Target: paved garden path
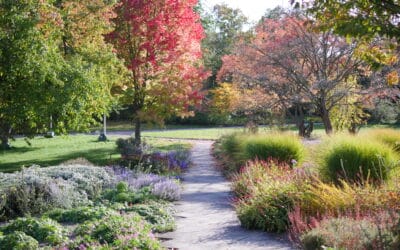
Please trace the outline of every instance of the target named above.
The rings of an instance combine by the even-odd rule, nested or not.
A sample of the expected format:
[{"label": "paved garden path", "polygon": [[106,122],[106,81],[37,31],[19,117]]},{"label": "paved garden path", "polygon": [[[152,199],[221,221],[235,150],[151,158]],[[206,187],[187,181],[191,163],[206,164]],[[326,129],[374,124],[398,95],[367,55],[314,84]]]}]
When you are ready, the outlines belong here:
[{"label": "paved garden path", "polygon": [[212,141],[193,141],[194,146],[192,150],[192,156],[194,165],[189,172],[184,175],[182,200],[177,203],[177,230],[160,236],[170,240],[163,241],[164,246],[170,249],[189,250],[218,250],[226,249],[232,250],[287,249],[291,249],[287,240],[278,238],[280,236],[272,236],[263,232],[246,230],[241,227],[231,203],[232,196],[231,196],[229,183],[215,167],[215,163],[210,153],[211,149]]}]

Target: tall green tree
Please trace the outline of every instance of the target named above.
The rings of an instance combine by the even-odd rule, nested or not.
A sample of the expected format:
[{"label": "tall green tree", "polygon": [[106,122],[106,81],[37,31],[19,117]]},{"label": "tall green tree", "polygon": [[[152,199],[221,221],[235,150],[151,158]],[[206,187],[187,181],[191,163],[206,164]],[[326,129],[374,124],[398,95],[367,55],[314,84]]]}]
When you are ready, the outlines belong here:
[{"label": "tall green tree", "polygon": [[52,3],[53,14],[57,13],[59,17],[58,25],[53,25],[54,42],[58,45],[59,51],[66,65],[64,70],[60,71],[60,76],[64,82],[62,89],[55,90],[54,97],[63,104],[51,112],[59,129],[70,128],[85,130],[105,113],[107,114],[116,103],[116,99],[112,95],[113,87],[122,85],[126,79],[127,73],[122,61],[120,61],[114,52],[113,46],[107,43],[104,36],[113,30],[112,18],[116,16],[114,9],[117,1],[109,0],[57,0]]},{"label": "tall green tree", "polygon": [[[109,110],[112,103],[111,88],[117,79],[121,79],[120,62],[111,52],[112,48],[104,43],[105,47],[99,47],[94,38],[104,41],[102,30],[85,34],[78,34],[87,38],[86,46],[69,46],[74,42],[78,41],[77,37],[71,38],[69,42],[65,35],[65,29],[76,22],[76,20],[68,24],[61,10],[61,2],[41,0],[0,0],[0,137],[3,147],[8,147],[9,139],[16,134],[31,136],[47,130],[50,116],[52,116],[56,130],[64,132],[68,129],[83,129],[96,122],[96,118]],[[81,18],[89,15],[82,7],[79,11]],[[110,18],[99,14],[99,18]]]},{"label": "tall green tree", "polygon": [[362,38],[373,38],[378,35],[389,38],[395,38],[398,42],[400,39],[400,28],[398,24],[398,20],[400,12],[400,0],[328,0],[315,0],[313,1],[296,1],[298,6],[305,3],[305,7],[321,22],[321,28],[333,29],[337,33],[341,35]]},{"label": "tall green tree", "polygon": [[[15,132],[23,132],[27,134],[35,133],[40,127],[38,125],[48,118],[45,106],[42,101],[43,95],[46,95],[46,85],[57,85],[58,81],[55,70],[58,63],[57,49],[46,41],[46,38],[39,29],[41,5],[38,1],[22,1],[2,0],[0,3],[0,82],[1,86],[0,91],[0,137],[3,147],[8,147],[9,139]],[[45,112],[37,112],[42,109]]]},{"label": "tall green tree", "polygon": [[205,30],[206,36],[202,42],[202,46],[204,57],[205,67],[211,71],[211,75],[207,82],[208,87],[213,87],[216,83],[216,76],[222,65],[222,57],[225,55],[230,54],[235,39],[244,33],[243,29],[249,20],[247,18],[240,9],[234,9],[225,4],[216,4],[210,13],[203,10],[201,14],[202,16],[202,23]]}]

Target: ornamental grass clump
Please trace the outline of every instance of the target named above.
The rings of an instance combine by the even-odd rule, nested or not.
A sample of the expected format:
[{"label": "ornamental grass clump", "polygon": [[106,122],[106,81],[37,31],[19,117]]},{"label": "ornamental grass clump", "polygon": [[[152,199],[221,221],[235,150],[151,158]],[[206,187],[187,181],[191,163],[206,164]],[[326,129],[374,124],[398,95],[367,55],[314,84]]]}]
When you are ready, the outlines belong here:
[{"label": "ornamental grass clump", "polygon": [[223,136],[216,144],[215,151],[218,157],[222,159],[225,172],[229,175],[233,173],[237,173],[241,167],[249,160],[271,160],[281,163],[284,163],[290,166],[298,165],[304,159],[305,151],[298,137],[288,134],[271,133],[265,134],[260,133],[258,134],[233,133],[233,134]]},{"label": "ornamental grass clump", "polygon": [[245,134],[241,133],[233,133],[231,134],[225,135],[221,137],[220,142],[220,150],[229,157],[236,160],[241,152],[241,142]]},{"label": "ornamental grass clump", "polygon": [[301,236],[301,244],[303,249],[308,250],[322,249],[324,247],[345,248],[359,246],[355,248],[350,249],[361,249],[358,247],[365,247],[369,240],[375,238],[378,232],[377,231],[373,224],[367,221],[357,221],[347,218],[333,218],[322,221],[319,226],[309,231]]},{"label": "ornamental grass clump", "polygon": [[370,218],[358,219],[347,217],[342,217],[338,218],[330,218],[324,219],[317,224],[319,225],[300,236],[301,247],[306,250],[311,250],[328,248],[337,249],[395,249],[395,235],[391,229],[394,225],[380,225],[375,221]]},{"label": "ornamental grass clump", "polygon": [[308,183],[303,186],[303,193],[302,198],[298,204],[301,208],[303,213],[312,216],[319,214],[320,215],[327,213],[336,215],[347,212],[366,212],[384,210],[400,210],[400,192],[396,189],[383,185],[378,187],[368,183],[361,185],[348,183],[342,180],[340,181],[340,185],[336,185],[331,183],[325,183],[315,177],[312,182]]},{"label": "ornamental grass clump", "polygon": [[233,187],[234,193],[238,196],[235,204],[237,213],[242,226],[249,229],[259,229],[270,232],[282,232],[286,231],[289,224],[288,214],[292,209],[295,203],[300,199],[303,185],[310,177],[308,173],[303,169],[293,169],[287,165],[279,165],[273,162],[255,161],[247,164],[233,179]]},{"label": "ornamental grass clump", "polygon": [[366,135],[367,136],[375,140],[383,143],[390,147],[394,150],[399,154],[400,152],[400,132],[399,130],[391,129],[372,129],[374,130],[369,130]]},{"label": "ornamental grass clump", "polygon": [[292,135],[286,134],[271,133],[269,134],[263,134],[246,137],[242,143],[242,156],[244,160],[253,160],[258,159],[263,160],[272,159],[276,161],[281,163],[285,163],[291,166],[300,163],[304,158],[304,149],[298,137]]},{"label": "ornamental grass clump", "polygon": [[320,165],[319,172],[324,181],[332,182],[336,184],[340,184],[340,180],[342,179],[348,182],[361,184],[368,182],[379,184],[385,181],[389,178],[389,172],[398,167],[398,158],[391,148],[378,142],[358,137],[345,137],[335,137],[328,140],[320,147],[319,160]]},{"label": "ornamental grass clump", "polygon": [[[289,232],[290,238],[295,244],[302,245],[301,237],[314,228],[317,228],[308,235],[305,241],[308,249],[312,249],[319,240],[323,238],[322,244],[328,247],[338,247],[335,245],[327,245],[324,243],[328,238],[330,242],[341,241],[342,246],[338,248],[353,249],[391,249],[386,241],[386,237],[392,237],[399,236],[400,231],[396,233],[393,229],[395,229],[400,217],[400,191],[384,184],[377,186],[367,183],[363,185],[348,183],[342,180],[340,185],[336,185],[332,183],[325,183],[315,178],[314,180],[303,187],[303,191],[301,197],[296,204],[293,210],[288,215],[290,222]],[[358,223],[363,224],[362,220],[366,220],[369,223],[374,223],[374,231],[382,232],[376,240],[372,241],[375,245],[371,248],[365,248],[361,243],[353,242],[355,239],[365,237],[355,230],[354,235],[349,233],[349,235],[338,233],[334,234],[328,230],[329,234],[322,226],[321,230],[321,222],[336,218],[347,218],[353,221],[356,226]],[[337,228],[334,230],[350,230],[350,228]],[[355,245],[350,245],[352,241]],[[322,249],[318,247],[313,249]]]}]

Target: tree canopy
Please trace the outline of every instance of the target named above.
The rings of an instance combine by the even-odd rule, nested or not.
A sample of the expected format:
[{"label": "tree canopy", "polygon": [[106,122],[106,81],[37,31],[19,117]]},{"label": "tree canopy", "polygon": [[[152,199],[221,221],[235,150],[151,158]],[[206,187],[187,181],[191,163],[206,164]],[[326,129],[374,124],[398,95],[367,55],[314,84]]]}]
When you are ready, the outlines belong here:
[{"label": "tree canopy", "polygon": [[201,64],[201,40],[204,36],[199,16],[194,10],[198,0],[141,0],[121,0],[116,10],[117,15],[113,20],[116,29],[109,34],[108,38],[113,44],[119,57],[124,60],[126,66],[130,72],[130,80],[122,87],[127,102],[132,104],[133,108],[135,124],[135,140],[140,143],[140,125],[143,120],[161,122],[166,118],[172,115],[188,116],[193,115],[192,107],[198,105],[202,98],[201,90],[202,82],[206,75]]},{"label": "tree canopy", "polygon": [[[101,12],[88,13],[88,9],[107,9],[106,13],[112,13],[111,9],[114,4],[107,1],[61,1],[33,0],[29,1],[21,0],[0,0],[0,7],[0,136],[4,146],[8,145],[8,139],[16,133],[28,136],[48,130],[50,116],[52,116],[56,130],[60,132],[70,129],[82,130],[88,127],[103,113],[107,113],[111,108],[113,100],[110,92],[112,86],[121,79],[122,64],[112,52],[112,48],[104,42],[103,32],[111,28],[109,21],[110,17]],[[91,26],[90,31],[84,32],[85,27]],[[78,20],[85,22],[79,25]]]},{"label": "tree canopy", "polygon": [[355,89],[353,77],[361,72],[361,61],[355,57],[357,45],[356,41],[348,43],[345,39],[336,36],[329,31],[323,32],[315,32],[308,24],[307,20],[296,16],[290,16],[280,19],[267,19],[256,28],[256,35],[251,41],[241,40],[237,43],[233,54],[223,57],[223,66],[219,73],[219,80],[233,79],[234,82],[239,82],[247,88],[261,85],[273,100],[286,110],[294,109],[299,118],[298,122],[299,128],[303,121],[303,112],[304,106],[310,103],[323,122],[327,133],[331,133],[333,128],[330,111]]},{"label": "tree canopy", "polygon": [[378,35],[389,38],[394,38],[399,41],[400,37],[400,28],[398,24],[398,20],[400,16],[400,1],[396,0],[328,0],[315,0],[313,1],[306,1],[298,2],[298,5],[302,3],[305,4],[308,9],[321,23],[321,27],[327,29],[332,29],[339,35],[371,39]]},{"label": "tree canopy", "polygon": [[212,72],[208,80],[208,87],[215,87],[217,73],[221,67],[222,63],[222,57],[230,53],[236,38],[246,32],[242,31],[247,23],[247,18],[240,9],[234,9],[225,4],[216,4],[210,13],[206,11],[202,10],[202,21],[206,36],[202,42],[202,47],[204,54],[204,63],[206,68]]}]

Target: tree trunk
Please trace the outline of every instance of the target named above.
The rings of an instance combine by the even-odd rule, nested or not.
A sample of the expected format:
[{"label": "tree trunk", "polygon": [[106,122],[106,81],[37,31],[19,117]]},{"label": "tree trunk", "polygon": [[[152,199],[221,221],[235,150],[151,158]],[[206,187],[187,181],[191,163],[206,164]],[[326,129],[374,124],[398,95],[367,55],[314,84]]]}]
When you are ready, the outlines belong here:
[{"label": "tree trunk", "polygon": [[135,120],[135,143],[138,145],[140,145],[141,141],[141,121],[139,117],[136,117]]},{"label": "tree trunk", "polygon": [[355,124],[357,123],[351,123],[350,127],[348,129],[349,133],[354,134],[352,135],[356,135],[359,131],[361,127],[362,126]]},{"label": "tree trunk", "polygon": [[304,119],[301,120],[297,122],[298,132],[299,137],[305,137],[305,129],[306,131]]},{"label": "tree trunk", "polygon": [[1,145],[1,149],[10,149],[11,147],[9,143],[9,137],[6,135],[2,135],[1,137],[0,135]]},{"label": "tree trunk", "polygon": [[323,107],[321,114],[322,121],[324,125],[326,133],[327,134],[329,135],[333,133],[333,129],[332,124],[330,119],[328,109],[327,111],[325,107]]},{"label": "tree trunk", "polygon": [[314,124],[313,121],[309,121],[308,125],[305,128],[304,133],[304,137],[309,138],[311,137],[311,134],[313,131]]},{"label": "tree trunk", "polygon": [[298,135],[301,137],[306,137],[306,129],[304,117],[304,114],[302,106],[300,104],[296,104],[295,112],[294,116],[296,123],[296,125],[298,129]]}]

